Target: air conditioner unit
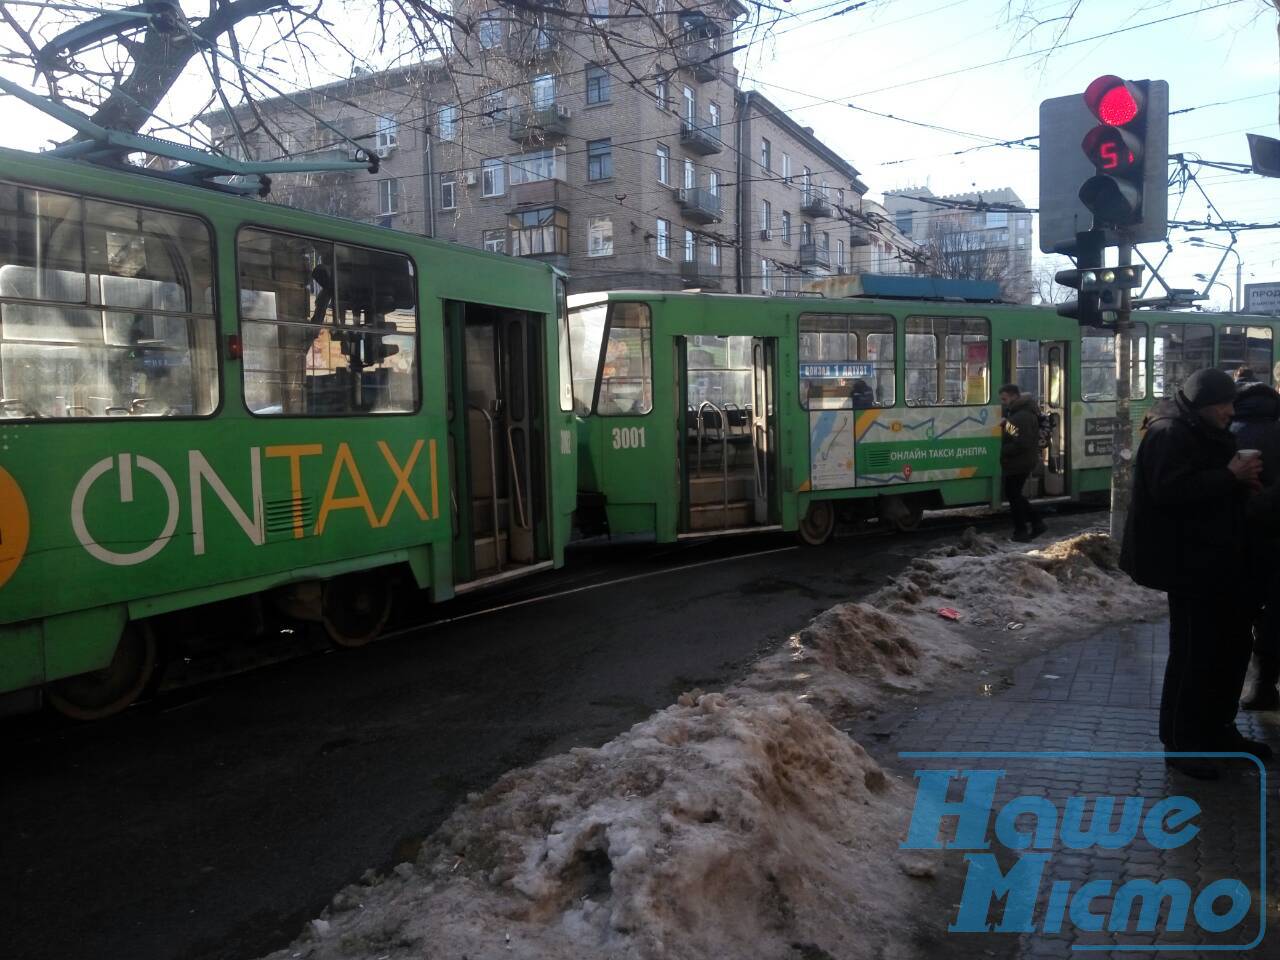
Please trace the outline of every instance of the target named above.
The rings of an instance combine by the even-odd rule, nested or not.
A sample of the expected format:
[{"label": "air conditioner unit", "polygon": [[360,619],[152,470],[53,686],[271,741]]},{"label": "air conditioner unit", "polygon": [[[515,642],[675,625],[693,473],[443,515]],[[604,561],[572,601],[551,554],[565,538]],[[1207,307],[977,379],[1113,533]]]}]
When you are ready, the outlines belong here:
[{"label": "air conditioner unit", "polygon": [[674,190],[675,197],[678,203],[683,204],[687,204],[690,200],[690,192],[687,188],[679,187]]},{"label": "air conditioner unit", "polygon": [[389,156],[393,148],[390,146],[378,146],[375,151],[376,155],[381,159],[384,159]]},{"label": "air conditioner unit", "polygon": [[771,235],[771,231],[768,229],[762,229],[759,234],[759,238],[762,240],[768,240],[772,239]]},{"label": "air conditioner unit", "polygon": [[472,187],[478,183],[478,174],[474,171],[466,171],[464,174],[464,182],[467,186]]}]

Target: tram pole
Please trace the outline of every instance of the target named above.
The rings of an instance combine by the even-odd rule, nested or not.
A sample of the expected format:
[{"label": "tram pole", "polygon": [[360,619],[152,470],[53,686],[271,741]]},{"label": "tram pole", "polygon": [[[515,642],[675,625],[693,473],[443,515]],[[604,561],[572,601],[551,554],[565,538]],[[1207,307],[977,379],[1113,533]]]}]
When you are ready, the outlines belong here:
[{"label": "tram pole", "polygon": [[[1130,402],[1132,371],[1131,352],[1131,291],[1125,286],[1121,292],[1119,309],[1116,315],[1116,404],[1112,451],[1112,473],[1110,531],[1111,540],[1118,545],[1123,535],[1132,491],[1133,433],[1130,411]],[[1127,236],[1121,236],[1118,246],[1118,266],[1132,265],[1132,245]]]}]

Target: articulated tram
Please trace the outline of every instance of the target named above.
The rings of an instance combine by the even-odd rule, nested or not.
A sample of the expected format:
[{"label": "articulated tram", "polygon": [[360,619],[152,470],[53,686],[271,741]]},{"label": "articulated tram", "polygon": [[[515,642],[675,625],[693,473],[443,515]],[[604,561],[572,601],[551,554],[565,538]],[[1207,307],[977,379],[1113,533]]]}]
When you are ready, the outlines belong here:
[{"label": "articulated tram", "polygon": [[[837,520],[877,517],[909,530],[928,508],[1001,503],[999,385],[1012,381],[1036,398],[1049,422],[1032,496],[1104,497],[1110,485],[1116,378],[1115,337],[1110,330],[1083,328],[1049,308],[944,301],[781,298],[624,292],[574,299],[570,313],[579,432],[579,518],[614,533],[650,534],[661,540],[753,529],[790,529],[812,544],[829,538]],[[1264,316],[1138,312],[1131,344],[1131,414],[1136,425],[1152,403],[1201,366],[1249,367],[1269,383],[1277,356],[1274,322]]]},{"label": "articulated tram", "polygon": [[119,710],[143,692],[170,644],[191,643],[219,623],[260,624],[267,605],[320,624],[338,644],[358,645],[376,635],[390,613],[393,582],[407,581],[438,599],[484,584],[561,564],[576,496],[576,454],[563,283],[552,267],[73,161],[0,150],[0,696],[46,700],[70,717],[94,718]]}]

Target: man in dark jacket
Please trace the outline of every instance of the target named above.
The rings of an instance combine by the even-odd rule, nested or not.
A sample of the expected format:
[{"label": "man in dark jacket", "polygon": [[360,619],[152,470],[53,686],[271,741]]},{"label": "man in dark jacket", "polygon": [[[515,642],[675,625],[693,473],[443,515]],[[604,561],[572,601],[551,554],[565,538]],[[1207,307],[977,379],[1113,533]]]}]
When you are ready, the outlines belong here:
[{"label": "man in dark jacket", "polygon": [[[1236,388],[1230,376],[1221,370],[1205,369],[1194,372],[1172,396],[1161,401],[1152,412],[1134,464],[1134,483],[1119,564],[1140,585],[1167,592],[1170,614],[1170,645],[1160,708],[1160,738],[1168,752],[1246,751],[1265,758],[1271,754],[1266,745],[1244,739],[1233,724],[1251,652],[1250,621],[1254,605],[1248,578],[1240,576],[1248,562],[1248,511],[1251,492],[1259,488],[1261,460],[1240,457],[1229,428]],[[1195,777],[1210,779],[1219,774],[1216,765],[1202,760],[1170,757],[1166,763]]]},{"label": "man in dark jacket", "polygon": [[1001,464],[1005,497],[1009,500],[1014,527],[1012,540],[1026,542],[1043,533],[1047,528],[1023,493],[1025,483],[1039,462],[1039,410],[1032,397],[1021,394],[1019,387],[1011,383],[1000,387],[999,395],[1004,413],[1001,453]]},{"label": "man in dark jacket", "polygon": [[[1257,573],[1256,579],[1264,605],[1260,615],[1254,622],[1254,660],[1257,673],[1252,693],[1240,704],[1247,710],[1273,710],[1280,707],[1280,692],[1276,689],[1280,678],[1280,562],[1280,545],[1275,538],[1259,537],[1254,545],[1255,554],[1249,568]],[[1268,488],[1280,478],[1280,394],[1264,383],[1252,381],[1252,375],[1246,378],[1237,370],[1237,392],[1231,429],[1240,450],[1253,449],[1261,451],[1262,467],[1261,482]]]}]

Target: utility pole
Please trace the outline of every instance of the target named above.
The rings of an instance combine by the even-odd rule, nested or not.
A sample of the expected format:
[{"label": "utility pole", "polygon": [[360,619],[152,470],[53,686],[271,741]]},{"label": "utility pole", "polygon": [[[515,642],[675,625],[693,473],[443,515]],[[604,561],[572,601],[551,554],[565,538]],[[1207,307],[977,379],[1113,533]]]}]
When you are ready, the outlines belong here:
[{"label": "utility pole", "polygon": [[[1117,358],[1116,384],[1115,388],[1116,406],[1112,452],[1112,471],[1110,535],[1114,543],[1118,544],[1123,536],[1132,491],[1133,429],[1130,414],[1132,355],[1131,290],[1126,286],[1121,289],[1119,308],[1116,315],[1116,339],[1115,354]],[[1131,266],[1133,246],[1127,233],[1122,233],[1118,247],[1118,267]]]}]

